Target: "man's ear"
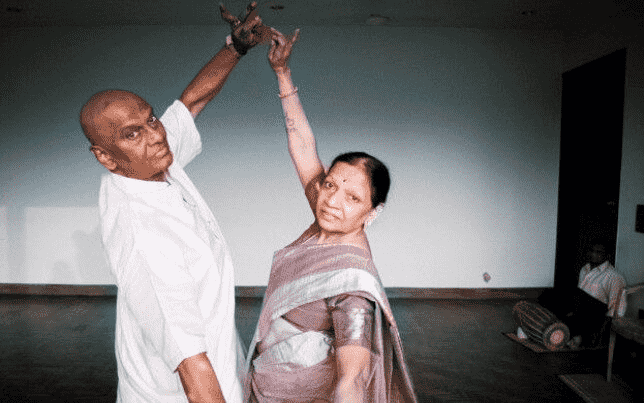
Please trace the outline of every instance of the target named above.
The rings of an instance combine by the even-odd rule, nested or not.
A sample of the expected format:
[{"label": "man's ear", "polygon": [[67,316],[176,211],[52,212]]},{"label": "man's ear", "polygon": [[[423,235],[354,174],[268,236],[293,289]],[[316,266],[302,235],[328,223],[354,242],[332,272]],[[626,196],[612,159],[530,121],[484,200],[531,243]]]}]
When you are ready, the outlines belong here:
[{"label": "man's ear", "polygon": [[109,152],[100,146],[95,145],[90,147],[90,150],[94,155],[100,164],[104,166],[107,169],[112,172],[117,168],[117,164]]}]

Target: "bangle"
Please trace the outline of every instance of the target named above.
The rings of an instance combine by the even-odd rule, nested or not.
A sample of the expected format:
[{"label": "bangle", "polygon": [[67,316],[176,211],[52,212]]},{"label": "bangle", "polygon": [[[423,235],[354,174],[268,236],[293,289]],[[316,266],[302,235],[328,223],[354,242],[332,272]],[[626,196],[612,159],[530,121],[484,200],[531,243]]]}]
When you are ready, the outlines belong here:
[{"label": "bangle", "polygon": [[278,94],[281,99],[282,97],[282,99],[293,95],[298,93],[298,89],[296,86],[295,89],[292,91],[286,94]]}]

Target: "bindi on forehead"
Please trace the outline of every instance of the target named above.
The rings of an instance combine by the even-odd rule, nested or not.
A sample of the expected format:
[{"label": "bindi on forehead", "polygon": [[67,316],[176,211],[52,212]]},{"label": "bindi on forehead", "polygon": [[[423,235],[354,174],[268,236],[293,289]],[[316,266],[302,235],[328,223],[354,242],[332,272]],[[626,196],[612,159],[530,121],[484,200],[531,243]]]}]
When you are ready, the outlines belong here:
[{"label": "bindi on forehead", "polygon": [[351,167],[340,168],[330,173],[330,177],[334,180],[340,183],[353,183],[354,185],[368,183],[368,179],[366,175],[363,170],[351,166]]}]

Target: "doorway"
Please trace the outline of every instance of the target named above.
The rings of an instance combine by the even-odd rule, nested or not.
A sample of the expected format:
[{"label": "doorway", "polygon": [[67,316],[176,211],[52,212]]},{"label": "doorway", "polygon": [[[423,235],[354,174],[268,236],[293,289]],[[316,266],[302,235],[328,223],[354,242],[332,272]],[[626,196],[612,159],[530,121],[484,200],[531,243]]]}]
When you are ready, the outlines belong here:
[{"label": "doorway", "polygon": [[604,239],[613,264],[617,234],[617,215],[620,183],[626,57],[626,48],[612,53],[562,74],[562,113],[556,250],[555,263],[555,287],[576,286],[580,269],[585,263],[585,249],[597,238]]}]

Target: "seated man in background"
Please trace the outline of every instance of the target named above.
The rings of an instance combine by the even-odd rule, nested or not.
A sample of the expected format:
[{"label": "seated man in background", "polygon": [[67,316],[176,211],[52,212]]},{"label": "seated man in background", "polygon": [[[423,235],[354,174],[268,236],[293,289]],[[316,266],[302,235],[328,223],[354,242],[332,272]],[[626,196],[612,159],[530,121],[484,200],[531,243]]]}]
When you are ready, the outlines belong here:
[{"label": "seated man in background", "polygon": [[[622,292],[625,286],[625,278],[618,273],[608,259],[605,243],[600,240],[592,243],[587,253],[587,262],[581,269],[577,288],[550,289],[544,292],[538,299],[539,306],[546,309],[568,328],[570,339],[568,345],[572,348],[595,345],[597,341],[602,339],[605,325],[609,323],[608,317],[623,316],[626,309],[626,299]],[[531,313],[523,315],[515,313],[519,327],[517,333],[519,337],[525,337],[525,329],[520,326],[529,326],[527,321],[522,317]],[[514,308],[525,309],[518,306],[521,302]]]}]

